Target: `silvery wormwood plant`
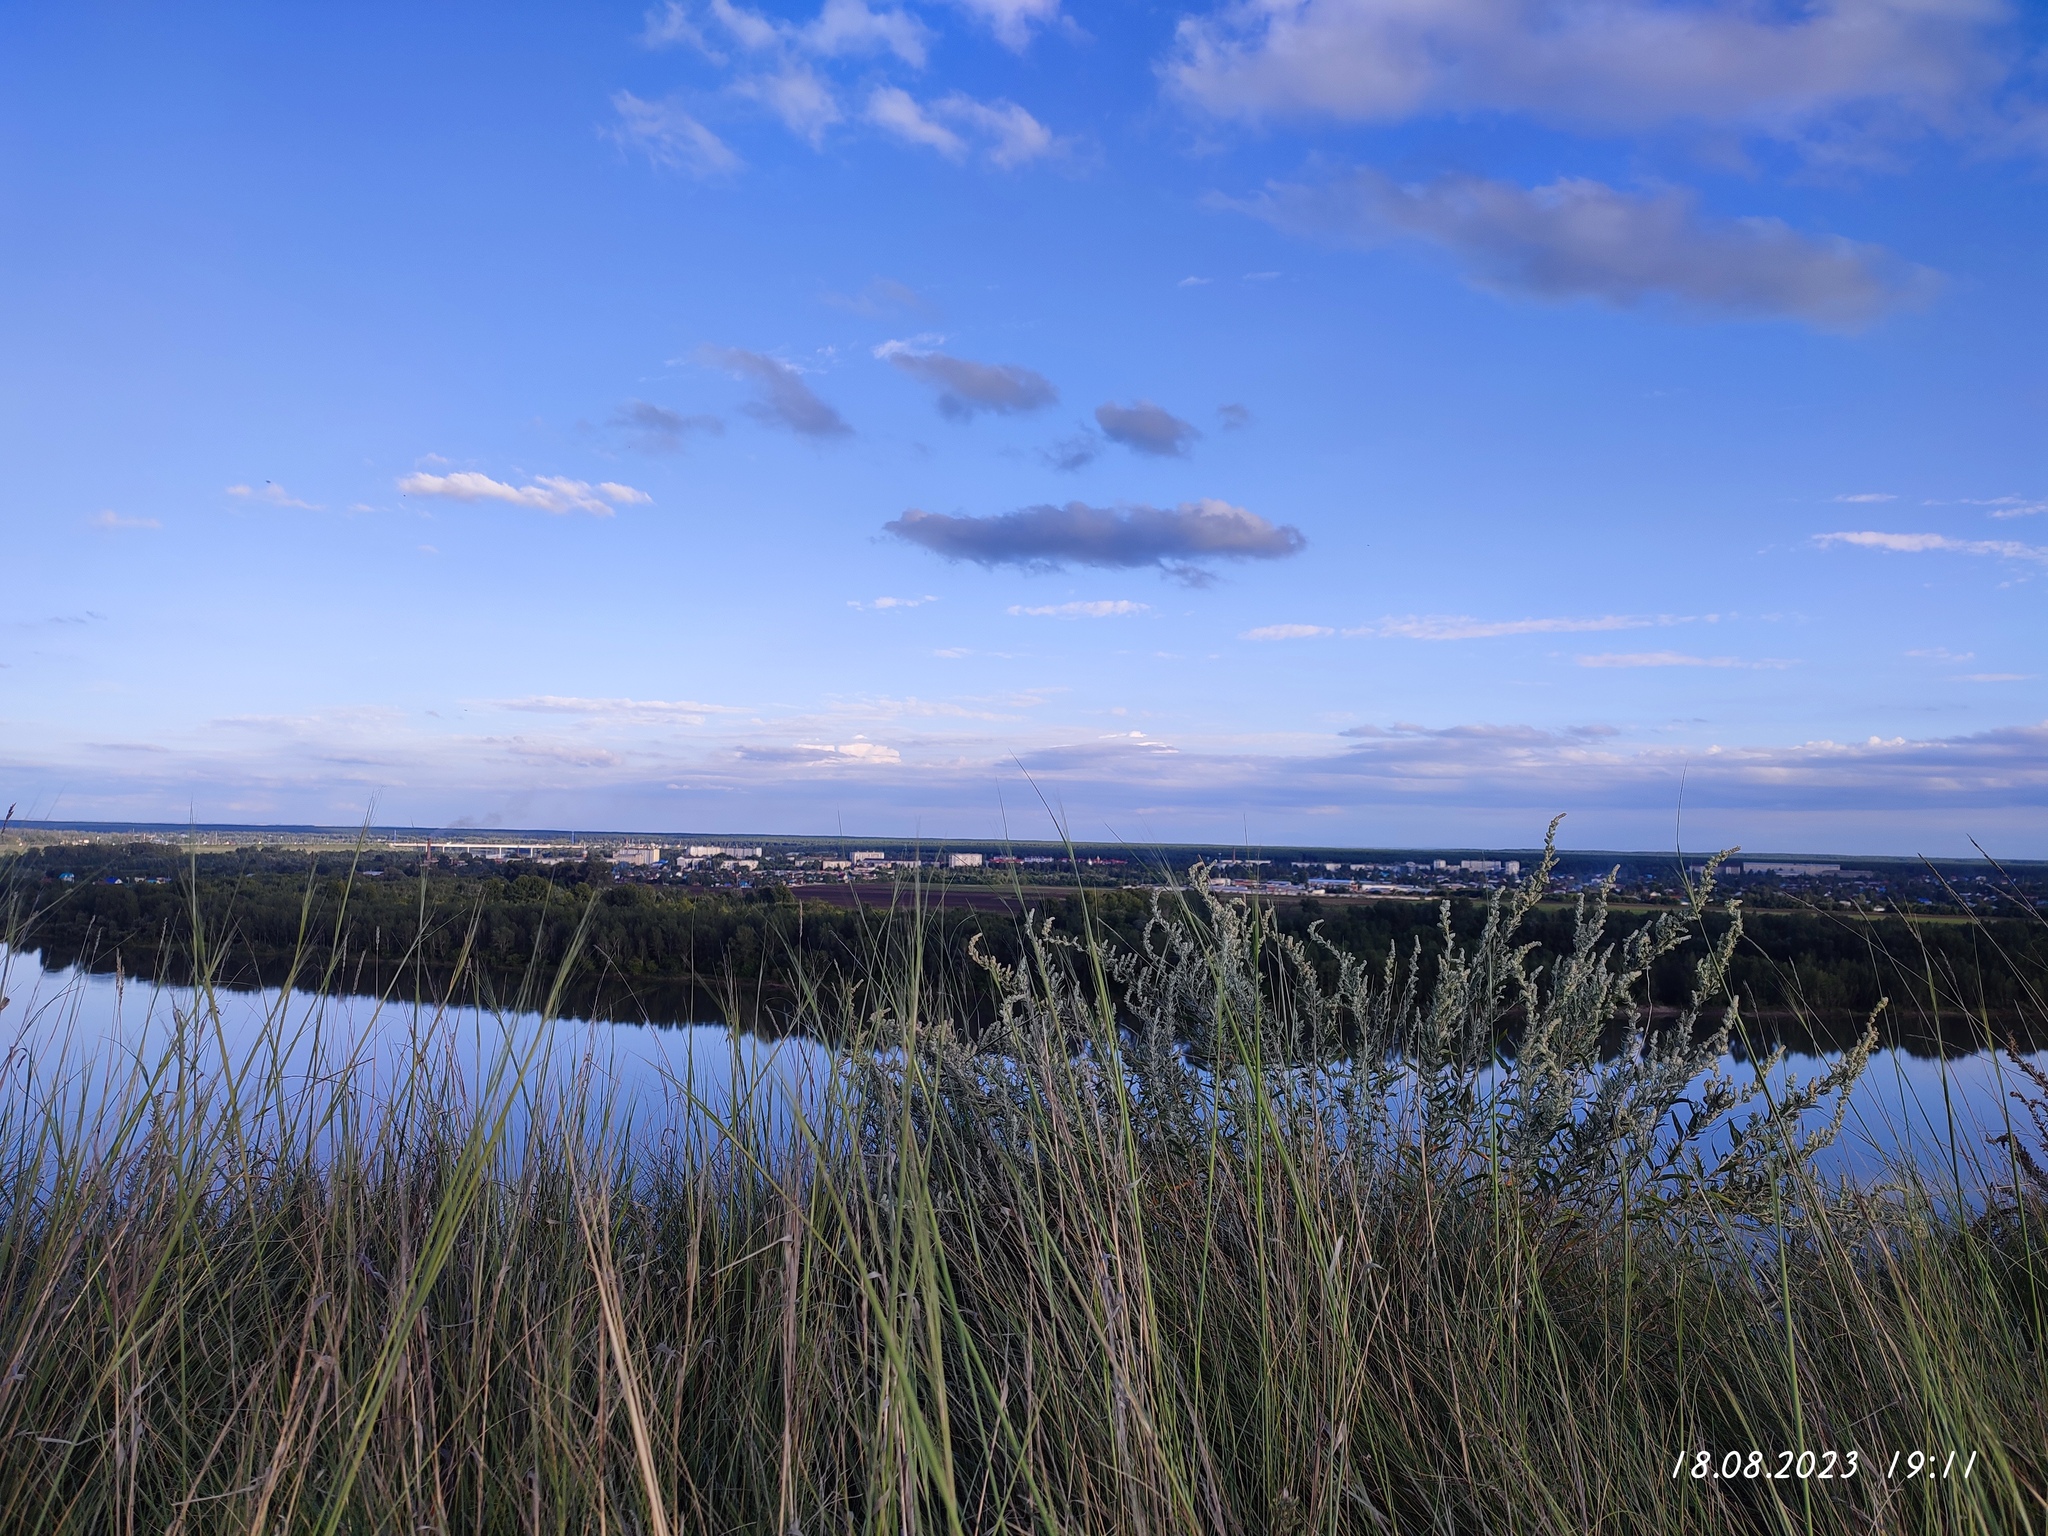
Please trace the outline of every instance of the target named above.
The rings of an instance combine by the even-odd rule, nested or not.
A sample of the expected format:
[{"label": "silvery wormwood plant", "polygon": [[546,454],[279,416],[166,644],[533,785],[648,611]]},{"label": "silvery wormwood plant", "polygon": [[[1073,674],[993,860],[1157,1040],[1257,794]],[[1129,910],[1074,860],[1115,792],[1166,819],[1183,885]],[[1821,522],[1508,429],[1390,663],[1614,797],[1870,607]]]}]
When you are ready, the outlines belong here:
[{"label": "silvery wormwood plant", "polygon": [[[1704,1201],[1729,1217],[1781,1215],[1785,1181],[1811,1177],[1813,1157],[1839,1133],[1851,1089],[1876,1043],[1874,1014],[1857,1043],[1813,1078],[1783,1080],[1784,1049],[1739,1067],[1730,1053],[1744,1026],[1728,974],[1743,932],[1740,902],[1726,901],[1718,937],[1707,926],[1721,854],[1709,862],[1681,909],[1658,913],[1617,940],[1608,936],[1613,876],[1577,898],[1573,946],[1547,967],[1516,933],[1547,892],[1555,864],[1555,821],[1535,871],[1490,895],[1481,932],[1469,945],[1453,932],[1450,903],[1440,904],[1441,950],[1427,986],[1421,945],[1376,967],[1333,946],[1314,924],[1306,941],[1282,932],[1270,905],[1212,894],[1199,866],[1186,887],[1159,889],[1136,949],[1059,931],[1036,912],[1025,919],[1025,956],[1013,967],[972,948],[999,994],[996,1024],[971,1045],[948,1027],[921,1033],[933,1071],[924,1080],[992,1131],[1029,1113],[1031,1072],[1060,1062],[1078,1071],[1084,1098],[1100,1111],[1107,1074],[1121,1073],[1142,1139],[1157,1145],[1189,1144],[1209,1133],[1242,1138],[1256,1114],[1328,1137],[1373,1185],[1423,1167],[1435,1177],[1516,1187],[1541,1207],[1588,1217],[1625,1205],[1648,1216],[1673,1201]],[[1660,1021],[1649,992],[1653,966],[1689,943],[1700,944],[1687,1003]],[[1808,1112],[1833,1105],[1825,1125],[1804,1129]]]}]

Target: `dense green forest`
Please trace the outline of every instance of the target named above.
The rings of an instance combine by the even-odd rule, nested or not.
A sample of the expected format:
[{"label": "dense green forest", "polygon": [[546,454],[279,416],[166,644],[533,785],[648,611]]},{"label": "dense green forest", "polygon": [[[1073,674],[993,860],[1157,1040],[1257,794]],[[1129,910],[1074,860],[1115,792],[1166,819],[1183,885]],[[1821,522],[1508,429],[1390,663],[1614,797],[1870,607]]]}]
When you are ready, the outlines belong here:
[{"label": "dense green forest", "polygon": [[[373,872],[342,858],[250,851],[182,858],[160,844],[100,850],[87,868],[73,849],[38,852],[17,860],[6,880],[16,949],[39,949],[43,962],[184,982],[203,953],[224,985],[280,984],[297,959],[298,979],[362,991],[439,994],[464,959],[467,995],[516,1002],[537,977],[552,978],[580,929],[584,940],[565,1004],[577,1016],[674,1022],[718,1017],[764,1030],[787,1026],[802,986],[856,990],[883,969],[900,978],[911,946],[920,947],[925,983],[965,1020],[984,1015],[991,993],[966,952],[975,935],[989,954],[1012,960],[1020,948],[1016,913],[943,904],[944,892],[903,890],[897,903],[847,907],[800,887],[698,893],[614,880],[608,865],[495,865],[487,872],[422,871],[383,860]],[[2030,978],[2048,973],[2048,925],[2037,920],[1927,921],[1829,911],[1751,911],[1733,979],[1764,1036],[1825,1046],[1889,997],[1887,1037],[1918,1049],[1973,1048],[2015,1029]],[[1429,901],[1323,902],[1311,897],[1276,903],[1279,931],[1306,939],[1313,927],[1336,949],[1382,966],[1393,955],[1428,982],[1441,941],[1439,904]],[[1032,895],[1028,902],[1070,933],[1090,926],[1114,945],[1141,944],[1152,893],[1127,889]],[[1532,914],[1521,935],[1546,959],[1570,948],[1576,921],[1572,904],[1553,903]],[[1684,1002],[1692,960],[1681,952],[1653,973],[1653,1000],[1661,1006]],[[1451,901],[1451,929],[1469,939],[1485,921],[1483,902]],[[1648,919],[1639,911],[1615,912],[1610,937]]]}]

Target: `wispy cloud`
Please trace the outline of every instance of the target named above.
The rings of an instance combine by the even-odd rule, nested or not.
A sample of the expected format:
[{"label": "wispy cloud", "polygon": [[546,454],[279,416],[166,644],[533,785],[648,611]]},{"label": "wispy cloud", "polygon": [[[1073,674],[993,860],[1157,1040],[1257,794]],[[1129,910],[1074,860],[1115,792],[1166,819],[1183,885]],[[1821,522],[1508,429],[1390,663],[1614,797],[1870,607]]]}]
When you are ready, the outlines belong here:
[{"label": "wispy cloud", "polygon": [[849,600],[848,605],[856,609],[879,611],[915,608],[938,601],[936,596],[928,594],[916,597],[881,596],[869,601]]},{"label": "wispy cloud", "polygon": [[959,160],[966,156],[969,146],[960,135],[937,121],[923,109],[909,93],[899,87],[878,87],[869,97],[865,114],[870,123],[906,142],[935,150],[949,159]]},{"label": "wispy cloud", "polygon": [[1576,659],[1579,666],[1593,668],[1688,668],[1782,670],[1793,665],[1790,661],[1776,659],[1748,660],[1724,656],[1702,656],[1666,650],[1650,652],[1580,655]]},{"label": "wispy cloud", "polygon": [[920,314],[930,311],[933,307],[926,297],[908,285],[891,279],[876,277],[857,293],[850,295],[828,293],[821,295],[822,301],[855,314],[871,317],[898,314]]},{"label": "wispy cloud", "polygon": [[668,454],[681,452],[688,436],[696,434],[723,435],[724,422],[715,415],[681,413],[640,400],[632,400],[621,406],[612,416],[610,425],[626,432],[630,446],[647,453]]},{"label": "wispy cloud", "polygon": [[318,505],[293,496],[282,486],[266,479],[261,485],[241,484],[230,485],[225,488],[226,494],[242,499],[258,501],[271,505],[308,510],[322,510]]},{"label": "wispy cloud", "polygon": [[1013,616],[1049,617],[1060,619],[1107,618],[1131,616],[1150,611],[1150,605],[1132,600],[1086,600],[1039,606],[1011,605],[1006,612]]},{"label": "wispy cloud", "polygon": [[815,17],[803,23],[774,18],[729,0],[708,0],[698,8],[675,0],[668,0],[647,15],[640,39],[650,49],[689,45],[716,62],[726,62],[726,55],[713,37],[746,53],[798,53],[827,58],[890,53],[912,68],[921,68],[926,61],[931,31],[915,17],[898,8],[873,9],[862,0],[826,0]]},{"label": "wispy cloud", "polygon": [[91,526],[109,531],[128,530],[152,530],[161,528],[161,522],[153,518],[124,516],[111,510],[103,510],[89,519]]},{"label": "wispy cloud", "polygon": [[829,774],[847,826],[987,837],[996,819],[994,784],[1024,770],[1081,828],[1145,821],[1158,837],[1196,841],[1238,836],[1244,817],[1293,841],[1410,841],[1527,843],[1556,810],[1571,811],[1579,846],[1652,846],[1668,833],[1682,777],[1688,842],[1697,846],[1855,846],[1871,853],[1970,852],[1966,836],[1994,827],[2001,847],[2029,857],[2048,843],[2048,722],[1942,737],[1790,742],[1690,735],[1644,740],[1604,729],[1491,722],[1362,725],[1291,753],[1245,738],[1101,738],[1098,718],[999,724],[986,710],[888,720],[865,700],[814,718],[776,720],[712,711],[701,726],[675,717],[698,712],[688,701],[541,700],[513,732],[474,734],[409,713],[331,712],[269,731],[222,727],[185,740],[44,750],[9,736],[0,753],[11,774],[67,783],[72,814],[163,821],[187,815],[199,784],[198,817],[335,822],[374,792],[406,819],[429,824],[484,809],[508,825],[671,826],[713,816],[732,825],[799,825],[816,811],[817,777]]},{"label": "wispy cloud", "polygon": [[1037,29],[1064,22],[1059,0],[954,0],[960,7],[982,20],[1005,46],[1020,53],[1026,47]]},{"label": "wispy cloud", "polygon": [[864,115],[871,124],[904,141],[934,150],[949,159],[964,161],[978,141],[988,161],[1000,167],[1011,168],[1051,154],[1058,146],[1052,133],[1027,110],[1005,99],[985,103],[957,91],[924,106],[899,86],[881,86],[871,92]]},{"label": "wispy cloud", "polygon": [[707,366],[720,368],[756,386],[760,396],[743,409],[765,424],[784,428],[803,436],[819,439],[848,436],[853,430],[834,408],[816,396],[796,367],[764,354],[738,348],[701,347],[698,357]]},{"label": "wispy cloud", "polygon": [[1007,565],[1046,571],[1070,564],[1110,568],[1158,567],[1196,586],[1210,579],[1201,562],[1217,559],[1276,559],[1298,554],[1307,543],[1298,528],[1276,524],[1241,507],[1210,499],[1166,509],[1137,504],[1111,508],[1076,502],[1028,507],[1009,513],[982,517],[932,513],[914,509],[885,525],[885,531],[953,560],[967,560],[989,567]]},{"label": "wispy cloud", "polygon": [[577,717],[581,719],[638,724],[703,724],[708,716],[741,713],[737,707],[692,701],[642,700],[625,697],[588,697],[543,695],[486,701],[489,707],[516,712]]},{"label": "wispy cloud", "polygon": [[2033,680],[2036,674],[2002,673],[1975,673],[1962,675],[1961,681],[1976,683],[1988,683],[1992,684]]},{"label": "wispy cloud", "polygon": [[1998,519],[2011,519],[2031,516],[2048,512],[2048,500],[2024,498],[2017,495],[1983,499],[1963,498],[1959,504],[1987,508],[1991,517]]},{"label": "wispy cloud", "polygon": [[1736,316],[1793,319],[1830,330],[1858,330],[1897,309],[1925,301],[1938,288],[1938,276],[1871,245],[1801,232],[1774,218],[1718,219],[1700,213],[1693,194],[1675,189],[1632,195],[1591,179],[1569,178],[1533,188],[1467,175],[1448,175],[1420,185],[1402,184],[1372,168],[1358,168],[1345,177],[1315,186],[1273,183],[1257,198],[1230,204],[1287,230],[1371,247],[1403,239],[1420,240],[1451,252],[1478,286],[1509,294],[1552,300],[1587,298],[1627,308],[1657,297]]},{"label": "wispy cloud", "polygon": [[1975,659],[1975,652],[1953,652],[1941,647],[1910,649],[1905,653],[1908,657],[1958,663]]},{"label": "wispy cloud", "polygon": [[1283,623],[1254,628],[1241,633],[1239,638],[1244,640],[1266,642],[1333,636],[1337,632],[1331,627],[1300,623]]},{"label": "wispy cloud", "polygon": [[1201,434],[1193,425],[1148,400],[1140,400],[1129,407],[1110,402],[1096,407],[1095,420],[1106,437],[1140,453],[1157,457],[1184,457]]},{"label": "wispy cloud", "polygon": [[843,120],[844,115],[832,87],[816,70],[803,63],[791,63],[777,72],[746,77],[732,84],[733,93],[767,107],[791,133],[810,142],[814,147],[822,143],[826,130]]},{"label": "wispy cloud", "polygon": [[956,91],[936,102],[932,110],[963,127],[983,141],[987,158],[998,167],[1010,168],[1052,155],[1059,146],[1050,130],[1023,107],[1007,100],[983,102]]},{"label": "wispy cloud", "polygon": [[1897,499],[1894,493],[1874,492],[1861,492],[1863,493],[1838,494],[1831,499],[1838,503],[1857,504],[1880,503],[1887,502]]},{"label": "wispy cloud", "polygon": [[872,9],[862,0],[826,0],[816,18],[790,33],[801,47],[826,57],[888,53],[914,69],[924,67],[931,31],[914,16],[899,8]]},{"label": "wispy cloud", "polygon": [[1674,625],[1693,622],[1690,617],[1672,616],[1609,615],[1582,617],[1548,617],[1507,620],[1482,620],[1460,615],[1410,615],[1389,617],[1344,631],[1345,635],[1437,641],[1453,641],[1533,634],[1602,632]]},{"label": "wispy cloud", "polygon": [[1815,543],[1823,547],[1844,545],[1900,554],[1944,552],[2048,564],[2048,547],[2034,546],[2010,540],[1977,540],[1957,539],[1942,534],[1874,531],[1838,531],[1815,536]]},{"label": "wispy cloud", "polygon": [[663,4],[645,13],[639,41],[642,47],[657,49],[688,45],[715,56],[715,52],[686,5],[679,0],[664,0]]},{"label": "wispy cloud", "polygon": [[596,484],[558,476],[536,476],[526,484],[516,486],[475,471],[458,471],[447,474],[415,473],[400,478],[397,487],[401,495],[430,497],[465,502],[495,501],[558,515],[576,512],[603,517],[613,516],[615,506],[652,503],[649,494],[622,483],[607,481]]},{"label": "wispy cloud", "polygon": [[1040,457],[1050,467],[1063,472],[1076,472],[1094,462],[1102,452],[1102,441],[1100,437],[1084,429],[1041,451]]},{"label": "wispy cloud", "polygon": [[660,101],[647,101],[623,89],[610,98],[617,120],[603,131],[623,148],[636,150],[645,155],[651,164],[705,178],[737,170],[742,161],[718,136],[695,117],[674,96]]},{"label": "wispy cloud", "polygon": [[934,351],[919,350],[907,343],[889,342],[875,349],[875,354],[906,374],[938,389],[937,406],[941,413],[953,419],[966,420],[981,412],[1020,415],[1057,402],[1057,390],[1042,374],[1021,365],[980,363]]},{"label": "wispy cloud", "polygon": [[1226,403],[1217,407],[1218,422],[1222,430],[1229,431],[1241,430],[1252,423],[1253,417],[1249,408],[1240,403]]}]

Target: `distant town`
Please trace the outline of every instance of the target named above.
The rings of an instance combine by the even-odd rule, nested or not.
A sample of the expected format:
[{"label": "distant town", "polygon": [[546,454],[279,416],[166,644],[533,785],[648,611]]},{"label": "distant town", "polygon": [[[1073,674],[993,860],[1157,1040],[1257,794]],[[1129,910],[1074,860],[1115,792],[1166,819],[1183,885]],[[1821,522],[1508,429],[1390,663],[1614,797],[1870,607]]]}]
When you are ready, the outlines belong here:
[{"label": "distant town", "polygon": [[[596,866],[613,881],[736,893],[780,887],[815,898],[864,899],[910,883],[966,891],[1147,887],[1201,880],[1215,893],[1342,901],[1477,896],[1525,876],[1541,858],[1540,849],[1390,849],[1265,848],[885,840],[540,832],[495,836],[462,829],[441,834],[405,829],[30,822],[13,824],[0,839],[0,851],[38,849],[43,863],[59,848],[172,844],[195,853],[306,851],[328,869],[339,854],[364,878],[408,876],[427,871],[508,876],[571,865]],[[2048,908],[2048,861],[1935,860],[1811,855],[1737,855],[1720,865],[1720,887],[1756,906],[1790,905],[1969,913],[2011,909],[2016,898]],[[1565,898],[1613,878],[1618,899],[1652,903],[1680,900],[1707,865],[1699,852],[1560,852],[1550,891]]]}]

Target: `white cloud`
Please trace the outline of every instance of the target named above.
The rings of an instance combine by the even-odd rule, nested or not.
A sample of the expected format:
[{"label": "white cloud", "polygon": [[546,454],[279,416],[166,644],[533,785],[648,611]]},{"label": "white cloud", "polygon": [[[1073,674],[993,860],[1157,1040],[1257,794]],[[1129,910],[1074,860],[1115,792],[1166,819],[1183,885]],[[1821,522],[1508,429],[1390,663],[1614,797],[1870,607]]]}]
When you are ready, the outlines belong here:
[{"label": "white cloud", "polygon": [[756,51],[775,47],[786,34],[785,28],[756,12],[732,4],[727,0],[707,0],[706,11],[733,42],[744,48]]},{"label": "white cloud", "polygon": [[896,747],[858,739],[850,743],[834,744],[799,743],[798,750],[805,753],[819,754],[825,760],[881,765],[899,763],[902,756]]},{"label": "white cloud", "polygon": [[1566,178],[1534,188],[1457,173],[1418,186],[1399,183],[1375,169],[1361,167],[1336,180],[1314,186],[1274,183],[1252,200],[1227,203],[1289,231],[1369,247],[1412,238],[1452,252],[1478,287],[1543,299],[1591,298],[1626,308],[1661,295],[1699,309],[1743,316],[1792,318],[1832,330],[1856,330],[1899,308],[1926,301],[1940,284],[1936,273],[1900,261],[1880,247],[1795,230],[1776,218],[1716,218],[1701,214],[1691,193],[1673,188],[1636,195],[1584,178]]},{"label": "white cloud", "polygon": [[822,142],[824,131],[842,120],[843,114],[829,84],[813,68],[801,63],[792,63],[776,74],[749,77],[734,83],[734,93],[759,102],[773,112],[790,132],[816,146]]},{"label": "white cloud", "polygon": [[2000,673],[1963,674],[1960,680],[1975,683],[2000,683],[2032,680],[2035,674]]},{"label": "white cloud", "polygon": [[1601,632],[1673,625],[1694,622],[1690,617],[1664,615],[1654,616],[1610,615],[1587,617],[1559,617],[1488,621],[1454,615],[1409,615],[1384,618],[1374,623],[1343,631],[1347,637],[1401,638],[1430,641],[1450,641],[1533,634]]},{"label": "white cloud", "polygon": [[1908,657],[1958,663],[1975,659],[1975,652],[1952,652],[1942,647],[1911,649],[1905,652]]},{"label": "white cloud", "polygon": [[908,338],[885,340],[871,349],[871,354],[877,361],[888,361],[900,355],[912,355],[927,352],[944,344],[948,338],[942,332],[925,332]]},{"label": "white cloud", "polygon": [[1239,639],[1266,642],[1329,636],[1335,634],[1335,630],[1329,627],[1302,623],[1283,623],[1254,628],[1241,633]]},{"label": "white cloud", "polygon": [[740,159],[721,139],[672,98],[650,102],[621,89],[611,99],[618,121],[604,132],[623,147],[639,150],[655,165],[706,177],[733,171],[741,165]]},{"label": "white cloud", "polygon": [[266,480],[260,487],[242,483],[225,487],[226,493],[237,498],[261,501],[271,505],[308,510],[321,510],[318,505],[292,496],[279,484]]},{"label": "white cloud", "polygon": [[825,56],[887,52],[913,68],[921,68],[926,61],[929,31],[919,20],[899,9],[873,11],[861,0],[826,0],[817,18],[795,33],[802,47]]},{"label": "white cloud", "polygon": [[2034,546],[2007,540],[1965,540],[1932,533],[1900,533],[1877,531],[1842,531],[1817,535],[1814,542],[1823,547],[1841,544],[1893,553],[1947,552],[2048,564],[2048,547]]},{"label": "white cloud", "polygon": [[1164,74],[1171,88],[1209,113],[1242,119],[1323,117],[1385,123],[1425,114],[1508,112],[1594,129],[1637,129],[1678,122],[1796,135],[1842,113],[1952,126],[1998,85],[2006,70],[1992,51],[1992,34],[2011,14],[1998,0],[1824,0],[1794,7],[1719,0],[1677,5],[1656,0],[1240,0],[1203,17],[1184,18]]},{"label": "white cloud", "polygon": [[1579,666],[1593,668],[1664,668],[1668,667],[1730,669],[1782,670],[1792,665],[1789,661],[1771,659],[1750,661],[1726,656],[1706,657],[1666,650],[1652,652],[1581,655],[1576,658]]},{"label": "white cloud", "polygon": [[1149,604],[1128,600],[1094,600],[1090,601],[1073,601],[1055,605],[1028,606],[1012,605],[1006,611],[1013,616],[1030,616],[1066,619],[1124,617],[1151,611]]},{"label": "white cloud", "polygon": [[870,96],[865,115],[869,122],[907,142],[936,150],[948,158],[959,160],[967,154],[968,147],[964,139],[929,116],[908,93],[899,87],[878,87]]},{"label": "white cloud", "polygon": [[162,525],[158,519],[123,516],[111,510],[103,510],[90,519],[91,526],[107,530],[147,530],[160,529]]},{"label": "white cloud", "polygon": [[987,141],[987,158],[999,167],[1010,168],[1051,153],[1055,146],[1052,133],[1023,107],[1004,99],[986,103],[955,91],[936,103],[933,110],[975,132]]},{"label": "white cloud", "polygon": [[692,46],[715,58],[716,54],[690,15],[688,8],[677,0],[665,0],[662,6],[645,14],[640,41],[642,46],[652,49],[682,45]]},{"label": "white cloud", "polygon": [[[820,148],[827,131],[847,118],[838,86],[810,62],[885,54],[914,70],[925,67],[933,32],[907,9],[871,6],[866,0],[826,0],[813,18],[799,24],[726,0],[706,0],[695,9],[681,0],[667,0],[660,10],[648,12],[640,41],[650,48],[689,44],[722,66],[731,60],[708,40],[714,35],[746,60],[744,72],[729,84],[730,93],[766,106],[793,134]],[[870,81],[861,119],[902,140],[962,161],[978,152],[991,164],[1008,169],[1053,154],[1062,147],[1048,128],[1024,108],[1006,99],[980,100],[959,90],[922,103],[898,84]],[[733,151],[674,97],[651,103],[622,90],[613,99],[619,118],[609,135],[648,154],[655,162],[705,175],[732,170],[740,163]],[[960,0],[1012,47],[1021,49],[1035,26],[1062,20],[1057,0]]]},{"label": "white cloud", "polygon": [[865,603],[858,600],[849,600],[848,606],[855,608],[882,611],[914,608],[938,601],[935,595],[926,594],[918,597],[881,596]]},{"label": "white cloud", "polygon": [[496,501],[559,515],[575,511],[608,518],[616,505],[651,503],[651,497],[633,487],[609,481],[594,486],[583,481],[553,476],[534,477],[524,486],[515,486],[476,471],[457,471],[449,474],[413,473],[398,480],[400,495],[433,497],[465,502]]},{"label": "white cloud", "polygon": [[970,137],[981,141],[988,161],[1009,169],[1052,152],[1057,147],[1052,133],[1025,109],[1004,99],[985,103],[956,91],[925,107],[898,86],[883,86],[872,92],[864,115],[870,123],[907,142],[933,149],[952,160],[963,160],[971,151]]},{"label": "white cloud", "polygon": [[1832,498],[1834,502],[1851,504],[1882,503],[1897,499],[1893,493],[1871,492],[1849,494],[1839,494]]},{"label": "white cloud", "polygon": [[[702,11],[712,27],[736,47],[751,53],[800,52],[827,58],[890,53],[912,68],[922,68],[927,59],[930,30],[903,9],[872,10],[863,0],[826,0],[816,17],[803,25],[772,18],[726,0],[706,0]],[[685,6],[670,0],[661,12],[649,14],[641,41],[655,47],[685,43],[697,47],[717,63],[724,57],[707,42],[704,31]]]},{"label": "white cloud", "polygon": [[1035,29],[1063,21],[1059,0],[956,0],[957,4],[983,21],[1003,44],[1015,51],[1022,51],[1028,44]]}]

